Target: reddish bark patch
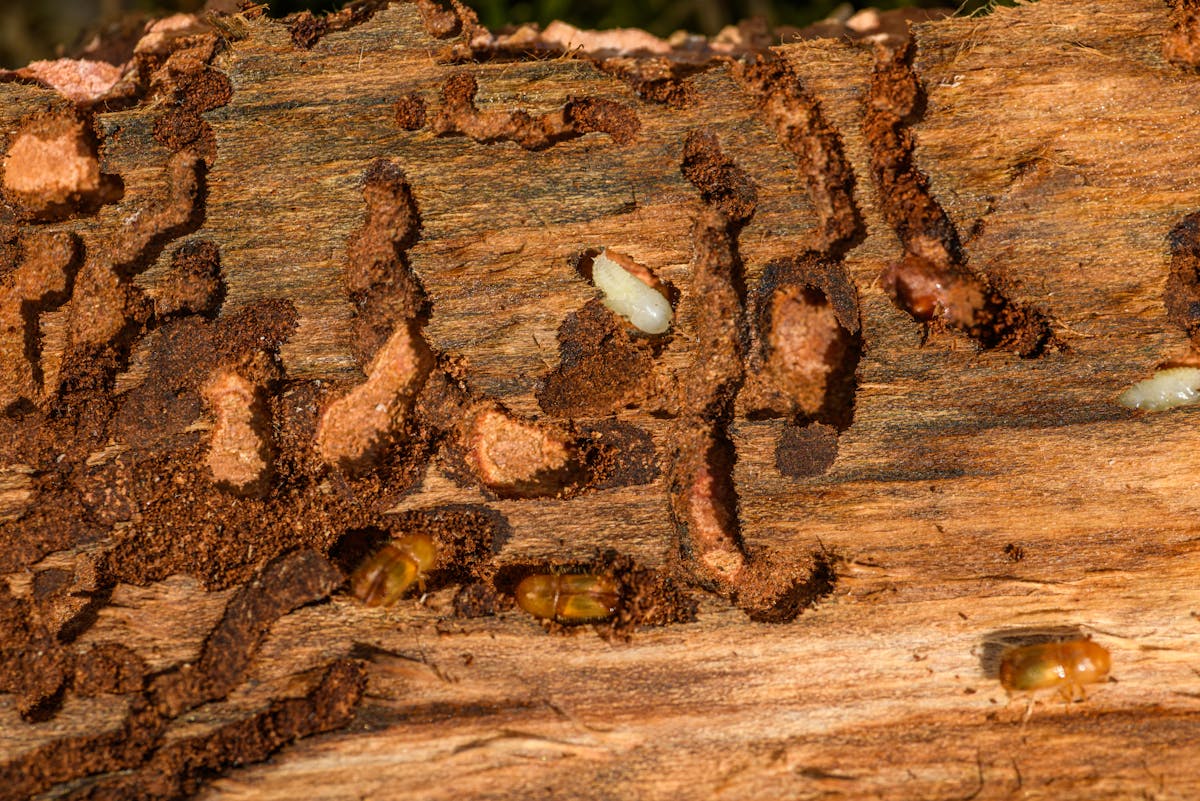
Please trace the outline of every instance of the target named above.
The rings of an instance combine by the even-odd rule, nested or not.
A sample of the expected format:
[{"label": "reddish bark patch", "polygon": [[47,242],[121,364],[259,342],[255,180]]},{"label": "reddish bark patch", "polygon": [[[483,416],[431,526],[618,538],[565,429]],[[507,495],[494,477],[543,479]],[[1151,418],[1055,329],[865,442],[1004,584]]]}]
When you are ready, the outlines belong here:
[{"label": "reddish bark patch", "polygon": [[147,672],[147,666],[140,656],[125,646],[118,643],[103,643],[90,649],[75,660],[72,688],[77,695],[88,696],[103,694],[123,694],[142,690]]},{"label": "reddish bark patch", "polygon": [[433,355],[418,332],[403,323],[393,333],[368,366],[368,379],[331,404],[324,413],[317,431],[317,447],[324,461],[348,473],[359,473],[377,464],[404,429],[417,394],[434,365]]},{"label": "reddish bark patch", "polygon": [[155,119],[153,129],[154,139],[174,153],[188,149],[202,157],[206,164],[211,164],[216,155],[215,136],[209,124],[202,117],[203,113],[227,104],[232,96],[232,85],[226,74],[208,65],[220,49],[224,40],[212,34],[195,36],[173,36],[165,38],[160,47],[153,49],[143,48],[140,41],[136,58],[143,75],[149,76],[148,84],[152,94],[162,100],[165,108]]},{"label": "reddish bark patch", "polygon": [[126,75],[124,69],[117,65],[123,63],[124,59],[112,63],[92,58],[61,58],[54,60],[37,60],[16,71],[0,71],[0,81],[14,80],[35,83],[52,89],[79,107],[86,107],[105,101],[114,100]]},{"label": "reddish bark patch", "polygon": [[581,444],[585,453],[589,471],[590,487],[600,489],[648,484],[654,481],[660,473],[658,452],[651,434],[647,431],[630,424],[614,420],[607,420],[581,426]]},{"label": "reddish bark patch", "polygon": [[802,413],[811,416],[816,414],[824,404],[830,373],[843,362],[850,343],[828,300],[819,290],[788,288],[776,292],[770,301],[767,369],[774,373],[785,392]]},{"label": "reddish bark patch", "polygon": [[485,486],[503,497],[542,497],[559,495],[580,482],[583,472],[581,457],[573,437],[555,428],[516,418],[494,402],[483,402],[469,419],[461,434],[466,461],[478,478]]},{"label": "reddish bark patch", "polygon": [[63,363],[75,362],[74,367],[82,367],[78,361],[93,359],[103,351],[112,349],[117,359],[123,359],[132,338],[149,317],[150,309],[143,293],[133,285],[132,277],[151,263],[166,242],[198,226],[201,222],[203,195],[202,165],[193,154],[185,152],[171,158],[167,165],[165,197],[151,198],[127,226],[104,246],[88,248],[88,256],[76,278],[69,320],[67,345]]},{"label": "reddish bark patch", "polygon": [[[73,279],[63,359],[56,379],[29,403],[19,404],[22,415],[0,420],[0,450],[6,454],[7,464],[27,466],[34,500],[16,519],[0,526],[0,562],[11,570],[28,564],[45,553],[103,537],[114,523],[129,519],[136,512],[134,462],[121,446],[110,442],[111,427],[118,405],[112,391],[116,375],[125,365],[131,346],[151,319],[151,307],[132,279],[141,269],[153,262],[169,240],[199,224],[203,187],[196,158],[183,153],[167,162],[165,191],[145,193],[138,205],[121,210],[117,218],[129,221],[115,230],[105,227],[84,234],[86,258]],[[26,342],[24,357],[32,366],[18,369],[40,381],[36,350],[36,304],[25,310]],[[6,237],[5,258],[20,259],[21,241]],[[49,259],[67,247],[52,238],[40,254]],[[52,278],[52,271],[38,269],[50,290],[62,282]],[[53,292],[44,305],[59,302]]]},{"label": "reddish bark patch", "polygon": [[824,552],[815,552],[806,562],[799,562],[794,558],[783,558],[778,555],[756,554],[738,590],[736,601],[747,613],[751,620],[770,623],[786,623],[792,621],[804,611],[813,607],[835,590],[837,583],[835,559]]},{"label": "reddish bark patch", "polygon": [[193,49],[202,52],[201,48],[214,49],[218,46],[217,37],[213,35],[213,26],[198,15],[178,13],[153,21],[145,26],[145,33],[134,44],[134,56],[139,70],[145,76],[150,76],[161,67],[171,55],[179,51]]},{"label": "reddish bark patch", "polygon": [[669,457],[669,489],[672,517],[684,563],[701,586],[728,594],[736,584],[746,564],[737,515],[737,497],[732,475],[736,457],[726,431],[732,420],[735,400],[744,380],[747,333],[744,309],[744,284],[736,237],[754,213],[757,192],[748,176],[721,153],[715,135],[695,131],[686,138],[681,172],[699,189],[705,205],[692,231],[693,255],[690,296],[695,352],[693,367],[678,379],[680,416],[672,428],[673,451]]},{"label": "reddish bark patch", "polygon": [[1181,66],[1194,68],[1200,66],[1200,0],[1167,0],[1170,7],[1170,28],[1163,36],[1163,56],[1169,61]]},{"label": "reddish bark patch", "polygon": [[751,359],[751,373],[741,400],[751,417],[783,416],[798,419],[823,421],[843,430],[852,423],[856,386],[856,370],[862,350],[857,293],[842,264],[811,256],[769,264],[755,292],[755,338],[759,344]]},{"label": "reddish bark patch", "polygon": [[214,370],[243,373],[246,380],[256,386],[268,384],[277,376],[278,368],[272,364],[278,349],[290,334],[295,323],[295,310],[291,305],[278,301],[264,301],[249,306],[216,322],[189,317],[169,321],[158,328],[149,357],[149,375],[147,380],[125,393],[116,414],[115,429],[120,441],[140,450],[182,447],[192,441],[185,432],[201,414],[201,387]]},{"label": "reddish bark patch", "polygon": [[173,741],[159,748],[133,772],[107,777],[65,797],[89,801],[138,799],[178,799],[191,797],[214,778],[236,767],[263,761],[288,744],[305,737],[342,728],[352,721],[367,684],[366,671],[359,663],[348,660],[337,660],[326,669],[318,682],[304,697],[273,700],[267,709],[247,718],[224,725],[204,735]]},{"label": "reddish bark patch", "polygon": [[227,367],[215,370],[201,388],[201,393],[214,418],[206,462],[215,484],[241,495],[261,494],[267,490],[272,476],[272,448],[270,440],[270,423],[262,394],[262,389],[235,368]]},{"label": "reddish bark patch", "polygon": [[328,406],[316,433],[317,446],[323,460],[348,473],[361,473],[377,465],[404,431],[417,396],[435,365],[435,357],[419,331],[427,310],[424,289],[408,264],[406,252],[418,238],[421,224],[419,211],[403,172],[395,165],[381,158],[365,170],[363,193],[368,209],[363,225],[350,238],[343,281],[355,309],[355,354],[366,363],[367,380]]},{"label": "reddish bark patch", "polygon": [[728,594],[740,581],[747,559],[743,546],[737,512],[737,496],[733,481],[734,453],[731,443],[722,436],[722,432],[699,430],[696,422],[690,420],[676,428],[673,438],[675,445],[670,457],[669,489],[673,524],[679,537],[682,557],[701,586]]},{"label": "reddish bark patch", "polygon": [[[201,446],[191,426],[201,414],[199,388],[213,365],[232,365],[258,385],[271,386],[275,372],[275,350],[292,329],[296,312],[287,304],[265,301],[215,323],[188,317],[172,321],[157,330],[148,380],[130,389],[116,401],[104,389],[72,391],[58,401],[59,414],[43,418],[39,413],[10,423],[4,432],[6,452],[37,467],[34,486],[38,498],[21,519],[0,528],[5,558],[20,566],[44,553],[96,537],[117,522],[138,520],[140,524],[126,529],[117,541],[117,577],[133,581],[153,580],[173,572],[191,572],[201,578],[241,575],[295,542],[271,524],[270,516],[258,520],[246,531],[266,530],[253,553],[245,552],[245,541],[222,534],[226,526],[235,531],[244,524],[237,509],[226,509],[220,493],[213,493]],[[295,444],[289,440],[287,469],[294,470]],[[203,494],[206,513],[197,514],[196,496]],[[223,560],[212,559],[213,550],[229,549]],[[271,414],[278,415],[277,403],[271,399]],[[308,453],[311,435],[302,446]]]},{"label": "reddish bark patch", "polygon": [[156,708],[172,718],[203,703],[223,698],[246,678],[251,663],[270,627],[277,620],[295,609],[326,597],[341,583],[341,573],[315,551],[301,550],[279,557],[263,568],[256,580],[238,589],[229,601],[221,619],[207,637],[196,664],[157,676],[149,689]]},{"label": "reddish bark patch", "polygon": [[367,208],[362,226],[353,233],[348,244],[343,283],[354,307],[354,353],[360,364],[366,365],[398,327],[412,322],[419,326],[427,315],[428,307],[424,289],[408,262],[407,251],[418,239],[421,225],[420,214],[403,171],[393,163],[381,159],[372,163],[363,174],[363,195]]},{"label": "reddish bark patch", "polygon": [[750,177],[721,151],[715,134],[705,131],[692,131],[685,140],[682,173],[701,193],[701,197],[706,204],[719,210],[728,220],[744,224],[749,221],[755,210],[757,202],[757,189]]},{"label": "reddish bark patch", "polygon": [[71,113],[39,112],[26,119],[9,142],[3,166],[3,178],[0,182],[4,196],[25,219],[58,220],[79,213],[91,213],[104,203],[116,202],[122,197],[123,186],[117,177],[101,173],[96,143],[86,119]]},{"label": "reddish bark patch", "polygon": [[545,377],[537,394],[539,405],[547,413],[560,418],[606,415],[630,405],[637,405],[653,387],[653,373],[658,345],[645,337],[639,337],[596,298],[566,317],[558,332],[560,364]]},{"label": "reddish bark patch", "polygon": [[416,0],[416,4],[426,31],[431,36],[438,39],[446,39],[458,35],[462,29],[462,21],[460,13],[457,13],[457,9],[446,9],[434,0]]},{"label": "reddish bark patch", "polygon": [[41,720],[48,716],[42,711],[48,706],[57,709],[58,701],[73,670],[73,654],[59,644],[53,632],[47,627],[28,600],[13,596],[4,582],[0,582],[0,691],[16,694],[17,710],[25,720]]}]

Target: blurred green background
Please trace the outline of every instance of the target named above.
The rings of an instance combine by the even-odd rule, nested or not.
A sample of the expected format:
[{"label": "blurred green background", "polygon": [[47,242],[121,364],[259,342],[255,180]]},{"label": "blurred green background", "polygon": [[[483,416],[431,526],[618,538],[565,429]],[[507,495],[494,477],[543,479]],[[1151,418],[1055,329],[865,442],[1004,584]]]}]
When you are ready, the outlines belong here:
[{"label": "blurred green background", "polygon": [[[713,35],[723,26],[751,17],[764,17],[770,24],[802,26],[827,17],[839,9],[873,7],[880,8],[949,6],[955,0],[856,0],[850,3],[828,0],[789,3],[776,0],[464,0],[478,11],[482,22],[490,28],[501,28],[504,24],[561,19],[584,28],[640,27],[662,36],[679,29]],[[204,6],[204,0],[0,0],[0,66],[11,68],[67,52],[86,34],[104,23],[114,21],[131,12],[162,14],[177,11],[194,11]],[[346,0],[273,0],[269,5],[272,16],[282,16],[300,10],[326,11],[341,7]],[[961,11],[969,12],[988,5],[987,0],[967,0]]]}]

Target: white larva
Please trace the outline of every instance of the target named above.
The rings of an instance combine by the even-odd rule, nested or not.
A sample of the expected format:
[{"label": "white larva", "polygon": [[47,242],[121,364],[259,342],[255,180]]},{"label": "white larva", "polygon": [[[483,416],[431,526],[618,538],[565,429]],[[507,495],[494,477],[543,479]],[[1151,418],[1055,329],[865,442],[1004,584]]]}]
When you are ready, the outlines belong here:
[{"label": "white larva", "polygon": [[1200,368],[1186,367],[1158,370],[1151,378],[1136,383],[1123,392],[1118,400],[1124,406],[1145,411],[1161,411],[1170,409],[1175,407],[1200,403]]},{"label": "white larva", "polygon": [[658,291],[627,271],[603,252],[593,259],[592,273],[594,285],[603,292],[605,306],[617,314],[628,319],[630,323],[643,332],[651,334],[665,333],[671,325],[673,313],[669,301]]}]

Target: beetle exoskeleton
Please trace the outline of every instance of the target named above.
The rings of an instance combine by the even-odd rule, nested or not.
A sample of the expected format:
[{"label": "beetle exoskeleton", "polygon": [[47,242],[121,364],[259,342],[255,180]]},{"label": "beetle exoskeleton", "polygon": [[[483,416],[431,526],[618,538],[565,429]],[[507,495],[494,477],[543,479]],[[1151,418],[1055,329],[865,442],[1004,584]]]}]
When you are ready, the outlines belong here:
[{"label": "beetle exoskeleton", "polygon": [[517,603],[523,610],[536,617],[564,623],[580,623],[602,621],[612,617],[616,610],[619,598],[619,589],[615,580],[608,576],[599,574],[536,574],[525,577],[518,585],[515,594]]},{"label": "beetle exoskeleton", "polygon": [[1106,681],[1111,665],[1111,656],[1107,649],[1089,639],[1080,638],[1066,641],[1043,643],[1012,648],[1002,655],[999,667],[999,678],[1002,685],[1008,692],[1030,692],[1042,689],[1055,688],[1064,700],[1071,701],[1077,697],[1086,698],[1083,685]]},{"label": "beetle exoskeleton", "polygon": [[387,606],[393,604],[415,583],[423,588],[425,574],[437,565],[437,548],[432,539],[426,534],[408,534],[394,540],[366,559],[350,576],[351,593],[367,606]]}]

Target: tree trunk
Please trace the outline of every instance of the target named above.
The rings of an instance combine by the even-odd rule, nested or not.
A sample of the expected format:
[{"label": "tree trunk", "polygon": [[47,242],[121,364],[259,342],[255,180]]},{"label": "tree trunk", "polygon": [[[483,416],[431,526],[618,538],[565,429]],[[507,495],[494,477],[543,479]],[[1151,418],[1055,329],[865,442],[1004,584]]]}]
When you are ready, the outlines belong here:
[{"label": "tree trunk", "polygon": [[[0,84],[5,137],[0,456],[0,710],[0,797],[53,797],[424,798],[1190,798],[1200,792],[1197,529],[1200,441],[1193,410],[1129,411],[1117,397],[1160,367],[1200,364],[1200,234],[1197,230],[1200,81],[1190,63],[1197,12],[1186,2],[1048,0],[915,27],[912,39],[812,39],[765,50],[745,32],[700,45],[553,27],[492,36],[462,8],[362,3],[330,17],[272,21],[257,13],[163,24],[142,38],[125,72],[94,64],[31,65]],[[1086,635],[1112,653],[1112,680],[1070,705],[1047,693],[1009,699],[996,674],[1005,647]],[[439,562],[393,607],[365,607],[342,578],[383,542],[433,541]],[[609,621],[537,621],[513,602],[525,575],[593,573],[593,604],[617,593]],[[602,252],[637,286],[671,300],[672,322],[664,334],[642,332],[601,303]]]}]

